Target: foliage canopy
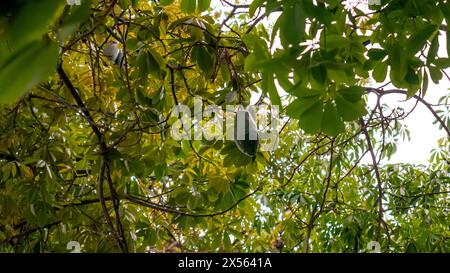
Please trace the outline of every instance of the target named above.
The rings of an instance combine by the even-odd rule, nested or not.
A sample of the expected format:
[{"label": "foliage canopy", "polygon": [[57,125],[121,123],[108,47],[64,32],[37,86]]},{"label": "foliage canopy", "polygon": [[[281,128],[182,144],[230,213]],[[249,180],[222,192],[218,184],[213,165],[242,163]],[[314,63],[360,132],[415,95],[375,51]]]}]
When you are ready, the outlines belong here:
[{"label": "foliage canopy", "polygon": [[[369,9],[337,0],[254,0],[247,4],[223,0],[169,0],[149,1],[127,0],[82,0],[79,5],[70,5],[65,1],[13,0],[0,3],[0,252],[66,252],[67,242],[78,241],[86,252],[146,251],[305,252],[367,252],[368,242],[380,242],[382,252],[450,252],[449,207],[449,96],[443,97],[438,105],[430,105],[425,98],[430,82],[439,83],[446,75],[450,60],[439,52],[450,52],[450,2],[446,0],[390,0],[370,1]],[[173,106],[182,104],[192,108],[197,95],[205,105],[248,104],[259,95],[258,105],[281,105],[282,123],[278,148],[270,152],[259,151],[254,159],[243,154],[231,140],[173,140],[168,129],[179,118],[170,115]],[[397,93],[426,106],[447,136],[439,141],[427,167],[404,164],[381,164],[396,152],[397,143],[410,134],[401,122],[410,114],[383,105],[382,97]],[[377,98],[375,105],[368,104],[369,95]],[[115,45],[120,51],[108,55]]]}]

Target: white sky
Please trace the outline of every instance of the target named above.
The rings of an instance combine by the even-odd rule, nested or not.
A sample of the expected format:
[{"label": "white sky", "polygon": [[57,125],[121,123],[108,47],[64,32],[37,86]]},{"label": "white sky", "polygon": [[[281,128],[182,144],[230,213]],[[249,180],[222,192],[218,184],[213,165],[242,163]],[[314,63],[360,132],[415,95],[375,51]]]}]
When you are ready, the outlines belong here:
[{"label": "white sky", "polygon": [[[439,124],[432,124],[435,120],[434,116],[431,113],[423,104],[419,103],[416,108],[401,124],[406,124],[410,132],[411,140],[399,141],[397,145],[397,151],[389,161],[383,161],[383,163],[411,163],[427,165],[431,150],[437,147],[437,143],[438,139],[447,136],[443,130],[439,130]],[[438,103],[439,98],[447,94],[450,86],[449,80],[445,79],[438,85],[431,83],[424,100],[430,103]],[[415,99],[411,99],[405,102],[405,96],[394,94],[383,96],[382,103],[388,104],[390,108],[401,107],[407,111],[411,110],[414,106],[416,101]],[[369,100],[369,104],[374,101],[373,99]]]}]

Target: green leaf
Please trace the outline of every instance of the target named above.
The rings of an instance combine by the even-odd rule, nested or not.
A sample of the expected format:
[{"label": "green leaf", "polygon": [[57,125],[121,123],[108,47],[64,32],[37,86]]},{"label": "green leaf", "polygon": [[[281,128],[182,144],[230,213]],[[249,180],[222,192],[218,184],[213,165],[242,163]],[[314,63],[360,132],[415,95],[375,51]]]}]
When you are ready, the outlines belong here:
[{"label": "green leaf", "polygon": [[263,5],[266,0],[253,0],[249,7],[249,16],[252,17],[253,17],[257,9]]},{"label": "green leaf", "polygon": [[332,15],[330,11],[324,6],[317,6],[312,3],[312,1],[303,1],[303,7],[308,17],[316,19],[322,23],[326,25],[324,26],[330,27],[332,20]]},{"label": "green leaf", "polygon": [[263,88],[263,92],[267,92],[269,95],[270,100],[272,104],[272,105],[276,105],[281,107],[281,101],[278,91],[274,82],[274,78],[273,74],[267,73],[265,73],[262,84]]},{"label": "green leaf", "polygon": [[281,42],[286,49],[290,45],[297,46],[303,40],[305,32],[305,17],[300,3],[296,2],[293,3],[289,2],[285,2],[284,10],[279,19],[280,21],[280,38]]},{"label": "green leaf", "polygon": [[293,85],[289,78],[290,74],[290,70],[286,69],[277,69],[279,70],[275,71],[275,77],[278,83],[281,87],[283,90],[287,90],[291,89]]},{"label": "green leaf", "polygon": [[353,121],[365,115],[367,112],[363,101],[361,100],[357,102],[353,102],[349,101],[339,94],[338,93],[336,97],[335,98],[337,109],[340,115],[343,119],[345,121]]},{"label": "green leaf", "polygon": [[164,76],[163,67],[164,69],[164,59],[160,56],[158,52],[150,48],[141,51],[137,58],[136,62],[139,69],[139,74],[141,78],[145,83],[149,74],[153,75],[154,77],[161,78]]},{"label": "green leaf", "polygon": [[232,245],[229,235],[230,234],[228,234],[224,232],[223,235],[223,241],[222,239],[223,245],[223,247],[226,251],[226,249],[230,249]]},{"label": "green leaf", "polygon": [[127,9],[128,7],[132,5],[132,0],[119,0],[118,2],[121,8],[123,9]]},{"label": "green leaf", "polygon": [[446,38],[447,52],[448,56],[450,56],[450,30],[447,30],[446,34]]},{"label": "green leaf", "polygon": [[37,42],[32,42],[11,56],[0,68],[0,103],[8,103],[15,100],[52,74],[56,67],[58,56],[58,47],[55,42],[43,41],[35,41]]},{"label": "green leaf", "polygon": [[206,47],[205,47],[201,45],[194,47],[191,52],[191,57],[196,61],[198,66],[206,75],[206,77],[210,77],[213,73],[215,59],[213,55],[209,53],[209,52]]},{"label": "green leaf", "polygon": [[212,0],[198,0],[197,7],[200,12],[205,11],[210,7],[211,1]]},{"label": "green leaf", "polygon": [[364,94],[364,88],[359,86],[351,86],[353,87],[349,87],[338,90],[338,93],[346,99],[347,101],[357,103],[355,102],[359,102]]},{"label": "green leaf", "polygon": [[138,89],[137,88],[135,98],[136,96],[136,101],[141,105],[145,107],[151,107],[152,105],[152,99],[145,95],[143,93],[141,90]]},{"label": "green leaf", "polygon": [[324,48],[328,49],[345,48],[349,46],[350,42],[348,39],[340,35],[334,34],[330,35],[327,35],[325,38],[324,43],[326,40],[326,45],[324,45]]},{"label": "green leaf", "polygon": [[200,207],[203,201],[203,199],[201,195],[199,194],[194,194],[196,195],[191,195],[187,202],[186,206],[189,210],[193,211]]},{"label": "green leaf", "polygon": [[190,14],[195,12],[196,8],[196,0],[181,0],[181,5],[180,7],[182,12]]},{"label": "green leaf", "polygon": [[256,54],[251,54],[245,58],[244,71],[247,72],[256,72],[260,66],[260,61],[261,61]]},{"label": "green leaf", "polygon": [[422,86],[422,91],[421,89],[422,96],[425,96],[427,92],[429,84],[429,78],[428,74],[425,69],[423,69]]},{"label": "green leaf", "polygon": [[443,74],[440,69],[434,66],[430,66],[429,69],[430,75],[432,80],[435,84],[439,84],[439,83],[442,79],[443,78]]},{"label": "green leaf", "polygon": [[[429,65],[434,62],[435,58],[436,59],[439,48],[439,36],[440,35],[436,34],[431,43],[430,47],[428,51],[427,58],[427,62],[426,60],[427,65]],[[448,36],[447,37],[448,39]]]},{"label": "green leaf", "polygon": [[269,60],[269,54],[266,42],[258,36],[252,34],[248,34],[243,37],[243,39],[246,45],[252,50],[252,54],[246,57],[244,66],[244,70],[248,72],[255,72],[259,70],[263,65],[263,64]]},{"label": "green leaf", "polygon": [[423,48],[425,43],[432,35],[438,29],[436,25],[428,25],[411,35],[406,44],[406,53],[410,55],[413,55]]},{"label": "green leaf", "polygon": [[405,80],[408,84],[413,85],[418,85],[420,84],[420,80],[418,76],[412,68],[409,68],[408,71],[407,76],[406,74]]},{"label": "green leaf", "polygon": [[326,68],[321,65],[320,65],[313,67],[311,70],[312,75],[316,82],[322,85],[324,85],[327,79],[327,72]]},{"label": "green leaf", "polygon": [[184,190],[182,191],[176,195],[175,200],[176,203],[180,205],[186,205],[188,201],[192,195],[191,193],[186,190]]},{"label": "green leaf", "polygon": [[421,84],[419,76],[412,68],[409,68],[405,80],[408,83],[407,98],[408,99],[415,95],[420,88]]},{"label": "green leaf", "polygon": [[407,73],[407,61],[404,53],[399,43],[394,43],[394,44],[390,49],[388,54],[389,56],[389,61],[391,68],[391,79],[394,85],[398,86],[404,79]]},{"label": "green leaf", "polygon": [[388,69],[388,63],[386,62],[380,62],[376,64],[373,71],[373,77],[375,81],[380,82],[384,82],[386,78]]},{"label": "green leaf", "polygon": [[417,253],[418,251],[415,243],[413,242],[411,242],[407,244],[405,251],[407,253]]},{"label": "green leaf", "polygon": [[210,181],[208,186],[217,194],[213,194],[216,195],[221,192],[224,193],[225,193],[229,191],[230,185],[229,181],[223,178],[218,177]]},{"label": "green leaf", "polygon": [[310,97],[312,98],[298,99],[294,101],[286,107],[286,115],[289,115],[288,116],[296,119],[300,119],[302,114],[308,110],[316,103],[321,100],[317,97]]},{"label": "green leaf", "polygon": [[154,246],[156,243],[158,239],[158,234],[156,230],[152,229],[148,229],[146,233],[144,238],[146,245],[150,246]]},{"label": "green leaf", "polygon": [[299,98],[308,98],[317,97],[318,100],[319,98],[319,97],[325,93],[323,90],[300,88],[295,86],[293,87],[297,87],[289,91],[291,93]]},{"label": "green leaf", "polygon": [[253,51],[253,53],[260,57],[263,56],[267,56],[268,52],[267,54],[268,49],[267,44],[262,38],[256,35],[252,34],[246,34],[243,38],[243,40],[247,46],[249,46]]},{"label": "green leaf", "polygon": [[160,5],[165,6],[170,5],[175,1],[173,0],[160,0]]},{"label": "green leaf", "polygon": [[85,22],[89,17],[91,10],[90,5],[91,7],[91,0],[83,0],[80,6],[76,5],[71,7],[68,15],[62,20],[62,24],[58,32],[58,41],[65,41],[74,31],[78,29],[79,25]]},{"label": "green leaf", "polygon": [[369,58],[374,61],[379,61],[383,59],[387,56],[387,52],[383,49],[379,49],[373,48],[369,50],[368,53]]},{"label": "green leaf", "polygon": [[220,67],[221,74],[223,79],[225,82],[229,82],[231,79],[230,69],[229,68],[227,63],[225,62],[221,62]]},{"label": "green leaf", "polygon": [[65,1],[59,0],[48,1],[40,0],[36,0],[32,1],[27,1],[27,4],[22,7],[20,11],[12,20],[7,29],[10,44],[14,45],[15,48],[19,48],[28,43],[42,38],[42,37],[48,30],[49,25],[53,23],[64,7]]},{"label": "green leaf", "polygon": [[320,132],[322,127],[323,113],[323,106],[322,101],[318,100],[316,100],[314,104],[307,110],[301,115],[299,122],[300,127],[306,132],[304,133],[312,134]]},{"label": "green leaf", "polygon": [[325,105],[324,110],[324,112],[322,122],[322,130],[325,134],[333,136],[335,136],[340,133],[344,131],[345,127],[344,128],[344,123],[340,118],[338,114],[338,112],[335,106],[330,102],[329,102]]},{"label": "green leaf", "polygon": [[439,58],[437,59],[436,59],[434,63],[435,63],[436,66],[442,69],[444,69],[450,67],[450,58]]},{"label": "green leaf", "polygon": [[165,63],[163,58],[162,57],[158,52],[151,48],[149,48],[148,51],[147,58],[149,73],[155,76],[160,78],[163,76],[163,72]]},{"label": "green leaf", "polygon": [[139,68],[139,75],[142,80],[146,81],[146,79],[149,73],[149,70],[148,65],[149,67],[147,53],[146,51],[141,51],[136,60],[137,67]]}]

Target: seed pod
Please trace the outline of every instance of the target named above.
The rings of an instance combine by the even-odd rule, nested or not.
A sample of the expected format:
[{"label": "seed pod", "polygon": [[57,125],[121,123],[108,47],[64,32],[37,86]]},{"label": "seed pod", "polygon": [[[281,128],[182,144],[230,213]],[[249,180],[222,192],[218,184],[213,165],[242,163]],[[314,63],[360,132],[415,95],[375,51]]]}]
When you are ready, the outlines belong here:
[{"label": "seed pod", "polygon": [[103,50],[103,54],[110,60],[114,63],[117,59],[119,55],[120,50],[119,49],[117,43],[107,43],[104,48]]},{"label": "seed pod", "polygon": [[103,54],[111,61],[118,65],[122,69],[126,68],[123,66],[125,65],[124,60],[125,60],[123,51],[119,49],[118,44],[116,43],[109,43],[107,44],[106,44],[104,49],[103,50]]},{"label": "seed pod", "polygon": [[235,125],[234,136],[236,145],[241,152],[246,155],[250,157],[255,157],[258,150],[259,142],[259,138],[256,124],[251,115],[251,113],[245,110],[238,110],[236,113],[235,122],[234,127]]},{"label": "seed pod", "polygon": [[281,252],[284,247],[284,243],[281,236],[278,236],[275,241],[273,245],[274,245],[275,248]]}]

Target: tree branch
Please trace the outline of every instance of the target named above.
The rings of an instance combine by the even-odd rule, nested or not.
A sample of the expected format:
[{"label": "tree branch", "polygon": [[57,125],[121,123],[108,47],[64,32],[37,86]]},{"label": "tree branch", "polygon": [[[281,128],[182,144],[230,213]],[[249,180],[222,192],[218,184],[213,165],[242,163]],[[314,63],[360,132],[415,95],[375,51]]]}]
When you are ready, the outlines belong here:
[{"label": "tree branch", "polygon": [[[436,112],[433,108],[432,105],[419,96],[415,95],[412,97],[414,98],[423,104],[432,114],[440,124],[442,127],[446,132],[449,138],[450,138],[450,130],[442,119]],[[407,91],[395,89],[391,90],[378,90],[380,89],[366,87],[365,89],[367,93],[368,92],[374,93],[380,96],[383,96],[389,94],[400,94],[407,95]]]},{"label": "tree branch", "polygon": [[[65,72],[62,67],[62,63],[60,63],[57,68],[57,72],[64,83],[71,93],[81,111],[82,111],[83,115],[96,135],[99,141],[101,158],[101,167],[97,185],[100,201],[102,205],[103,212],[109,227],[118,245],[123,252],[128,252],[125,238],[120,220],[120,216],[118,212],[118,201],[115,196],[115,190],[110,180],[109,171],[108,147],[105,142],[103,133],[102,133],[90,114],[80,96]],[[113,224],[107,208],[104,196],[104,190],[103,185],[105,177],[108,181],[111,197],[116,215],[117,227],[118,231],[116,231]]]},{"label": "tree branch", "polygon": [[382,183],[377,161],[373,146],[368,132],[366,128],[366,125],[362,119],[360,119],[360,126],[361,124],[363,134],[365,135],[368,147],[371,157],[376,177],[377,182],[378,196],[378,201],[377,199],[378,207],[377,228],[377,239],[375,239],[379,242],[381,238],[381,225],[383,221],[383,205],[382,201],[383,195]]}]

